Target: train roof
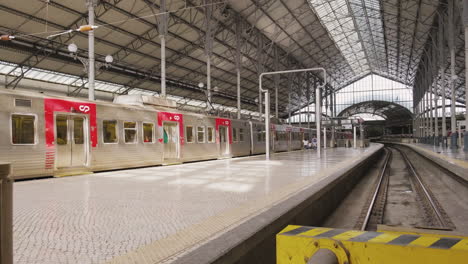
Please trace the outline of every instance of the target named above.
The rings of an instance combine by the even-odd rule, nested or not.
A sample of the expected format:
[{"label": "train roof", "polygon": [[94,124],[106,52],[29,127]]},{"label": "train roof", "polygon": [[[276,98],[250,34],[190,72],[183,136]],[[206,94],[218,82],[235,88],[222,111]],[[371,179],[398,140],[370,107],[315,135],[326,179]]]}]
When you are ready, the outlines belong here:
[{"label": "train roof", "polygon": [[[6,94],[14,96],[19,96],[33,98],[53,98],[72,101],[78,102],[89,103],[93,103],[99,105],[111,107],[121,107],[136,110],[157,111],[172,112],[190,115],[196,116],[200,116],[216,118],[226,118],[224,117],[216,116],[182,110],[175,108],[166,107],[157,105],[153,105],[141,104],[142,105],[132,104],[118,103],[98,100],[94,101],[89,100],[84,98],[72,97],[58,95],[39,92],[26,91],[18,90],[14,90],[0,89],[0,94]],[[243,119],[227,118],[233,120],[245,121],[260,122],[260,121],[247,120]]]},{"label": "train roof", "polygon": [[[93,101],[84,98],[72,97],[58,95],[39,92],[28,91],[18,90],[14,90],[0,89],[0,94],[8,94],[14,96],[20,96],[34,98],[53,98],[65,100],[70,100],[79,102],[90,103],[94,103],[100,105],[111,107],[123,107],[129,109],[139,110],[172,112],[190,115],[198,116],[202,116],[214,118],[226,118],[224,117],[216,116],[193,112],[186,111],[175,108],[166,107],[162,106],[142,104],[143,105],[130,104],[118,103],[99,100]],[[244,121],[248,121],[259,124],[264,124],[264,121],[254,120],[230,118],[227,119],[233,120]],[[286,124],[277,124],[273,123],[277,128],[282,127],[288,127],[296,128],[296,127]],[[307,129],[306,127],[301,129]]]}]

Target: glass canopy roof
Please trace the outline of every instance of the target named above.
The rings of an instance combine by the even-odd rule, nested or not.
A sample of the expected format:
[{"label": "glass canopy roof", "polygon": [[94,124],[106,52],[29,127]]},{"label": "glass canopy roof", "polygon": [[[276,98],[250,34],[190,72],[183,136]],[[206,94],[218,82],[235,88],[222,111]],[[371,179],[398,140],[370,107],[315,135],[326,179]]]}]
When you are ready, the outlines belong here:
[{"label": "glass canopy roof", "polygon": [[372,71],[377,73],[386,72],[386,65],[382,62],[386,62],[385,43],[383,32],[382,18],[380,12],[380,5],[378,0],[308,0],[311,7],[320,19],[323,24],[353,70],[355,75],[361,75]]},{"label": "glass canopy roof", "polygon": [[[87,87],[87,79],[72,75],[55,72],[37,68],[33,68],[25,73],[25,78],[35,80],[64,85],[78,88],[82,86]],[[180,109],[184,109],[186,106],[202,109],[206,109],[206,102],[198,100],[172,95],[167,95],[167,98],[176,101]],[[127,89],[122,85],[96,80],[95,83],[95,90],[100,91],[118,94]],[[21,71],[16,64],[0,61],[0,75],[4,75],[8,74],[13,76],[17,76],[21,75]],[[147,95],[158,96],[158,92],[134,88],[127,93],[132,94],[143,94]],[[213,103],[213,107],[218,110],[237,113],[237,109],[233,107],[229,107]],[[242,110],[241,113],[247,115],[254,116],[258,116],[258,113],[246,110]],[[16,72],[11,72],[15,70],[16,68]]]},{"label": "glass canopy roof", "polygon": [[[405,108],[412,113],[413,111],[413,106],[412,89],[403,84],[378,75],[371,74],[351,84],[340,90],[336,94],[336,114],[339,115],[344,110],[353,105],[361,104],[365,102],[387,102],[399,105]],[[307,121],[307,106],[294,114],[299,115],[302,111],[301,117],[293,116],[290,122],[299,122],[299,117],[302,123]],[[358,116],[367,120],[381,120],[382,118],[376,118],[374,114],[366,111],[370,109],[363,109],[363,112],[356,116]],[[324,101],[322,109],[326,115],[331,115],[328,96]],[[310,105],[310,111],[314,113],[315,104]],[[314,115],[311,116],[311,121],[314,121]],[[390,105],[386,108],[392,108],[394,105]],[[378,109],[382,111],[386,109]]]}]

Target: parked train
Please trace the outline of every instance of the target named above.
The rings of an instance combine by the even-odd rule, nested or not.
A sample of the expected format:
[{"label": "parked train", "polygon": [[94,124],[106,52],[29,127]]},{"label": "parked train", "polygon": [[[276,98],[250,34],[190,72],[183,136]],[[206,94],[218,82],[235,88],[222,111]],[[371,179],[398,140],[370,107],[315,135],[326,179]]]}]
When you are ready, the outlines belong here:
[{"label": "parked train", "polygon": [[[0,140],[0,162],[12,162],[12,172],[15,179],[57,175],[69,175],[86,173],[96,171],[176,163],[260,154],[265,152],[265,123],[254,121],[230,119],[176,110],[168,101],[150,96],[141,95],[118,97],[115,103],[87,101],[74,98],[51,96],[36,93],[2,90],[0,94],[0,119],[3,125],[0,129],[2,136]],[[316,134],[315,130],[278,124],[271,124],[272,134],[270,148],[275,152],[302,149],[303,138],[312,138]]]}]

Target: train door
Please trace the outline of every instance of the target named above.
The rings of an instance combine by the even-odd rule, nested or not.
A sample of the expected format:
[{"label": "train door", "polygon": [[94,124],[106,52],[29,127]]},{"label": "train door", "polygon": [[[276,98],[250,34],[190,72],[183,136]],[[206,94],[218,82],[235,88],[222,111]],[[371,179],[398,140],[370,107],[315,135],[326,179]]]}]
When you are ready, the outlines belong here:
[{"label": "train door", "polygon": [[221,156],[225,156],[229,155],[229,142],[228,127],[226,126],[221,126],[220,124],[219,129],[219,134],[220,150],[220,154]]},{"label": "train door", "polygon": [[164,161],[178,159],[179,157],[180,142],[179,137],[179,124],[175,122],[163,122],[163,131],[164,153]]},{"label": "train door", "polygon": [[57,169],[79,167],[84,167],[87,165],[88,155],[88,147],[89,143],[87,129],[88,125],[86,117],[79,115],[75,115],[57,114],[55,117],[55,140],[57,153],[56,158],[56,165]]}]

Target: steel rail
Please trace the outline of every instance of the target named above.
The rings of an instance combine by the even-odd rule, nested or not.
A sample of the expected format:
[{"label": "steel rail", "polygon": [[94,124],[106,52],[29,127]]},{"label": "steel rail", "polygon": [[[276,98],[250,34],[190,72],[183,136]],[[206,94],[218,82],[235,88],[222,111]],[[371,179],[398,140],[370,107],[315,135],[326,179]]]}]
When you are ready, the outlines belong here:
[{"label": "steel rail", "polygon": [[371,202],[369,206],[365,217],[361,227],[360,230],[366,230],[371,215],[374,208],[375,203],[383,181],[391,155],[391,151],[386,148],[385,147],[386,155],[386,156],[383,167],[380,174],[377,186],[373,195]]},{"label": "steel rail", "polygon": [[448,227],[448,225],[444,218],[443,214],[440,211],[434,199],[430,193],[429,192],[422,180],[420,176],[416,171],[414,167],[404,151],[398,148],[394,148],[399,151],[406,163],[415,177],[417,183],[418,183],[422,190],[425,197],[429,203],[433,210],[438,220],[441,225],[441,227]]}]

